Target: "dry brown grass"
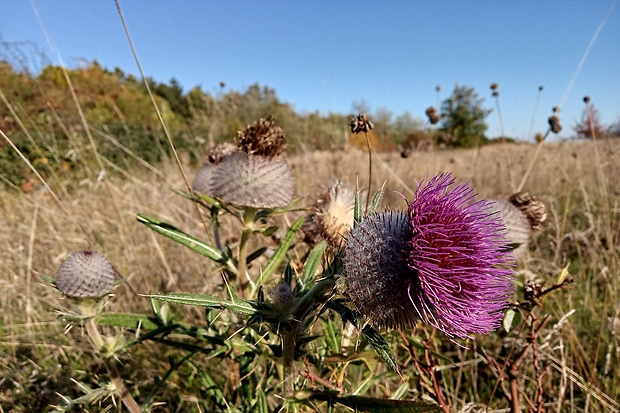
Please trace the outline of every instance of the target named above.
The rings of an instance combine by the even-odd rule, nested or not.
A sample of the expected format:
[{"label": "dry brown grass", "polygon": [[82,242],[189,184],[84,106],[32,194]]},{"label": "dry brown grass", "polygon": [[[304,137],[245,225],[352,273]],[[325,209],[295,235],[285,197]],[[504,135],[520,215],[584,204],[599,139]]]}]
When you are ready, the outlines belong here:
[{"label": "dry brown grass", "polygon": [[[172,189],[183,190],[182,178],[176,166],[165,164],[158,168],[174,188],[147,170],[137,166],[123,177],[110,178],[107,185],[86,181],[73,193],[59,190],[66,213],[42,190],[24,194],[4,185],[0,197],[0,300],[2,327],[0,350],[6,355],[14,354],[19,346],[34,346],[60,361],[65,350],[58,344],[62,329],[53,310],[66,307],[61,296],[40,283],[39,273],[54,277],[59,262],[78,249],[93,249],[104,253],[137,292],[145,293],[151,290],[207,292],[221,280],[207,260],[184,247],[153,233],[135,220],[137,212],[155,216],[203,239],[209,240],[209,231],[203,227],[191,202],[174,193]],[[545,143],[523,189],[543,199],[549,207],[549,222],[532,247],[532,255],[519,274],[551,281],[571,257],[573,261],[572,274],[578,277],[574,290],[557,299],[553,307],[556,320],[573,308],[580,312],[558,334],[568,350],[549,354],[560,360],[556,365],[573,368],[594,387],[603,388],[609,377],[600,377],[596,367],[611,349],[612,368],[620,369],[619,330],[615,336],[605,315],[620,312],[620,141]],[[536,146],[522,143],[493,145],[471,150],[445,150],[434,152],[415,152],[408,158],[402,158],[396,153],[377,153],[375,159],[373,190],[385,183],[386,197],[384,204],[398,208],[406,206],[395,190],[409,198],[418,181],[442,171],[452,171],[459,180],[471,181],[482,198],[506,198],[516,190],[534,157]],[[307,205],[320,186],[338,179],[353,187],[357,179],[364,188],[367,181],[367,153],[350,150],[345,152],[315,152],[290,156],[288,160],[296,179],[296,194],[308,197]],[[145,312],[149,308],[146,299],[136,297],[126,284],[117,289],[110,311]],[[619,396],[618,371],[606,391]],[[64,340],[70,350],[80,345],[68,338]],[[589,343],[582,337],[593,334]],[[10,366],[2,363],[0,372]],[[574,383],[566,378],[565,386]]]}]

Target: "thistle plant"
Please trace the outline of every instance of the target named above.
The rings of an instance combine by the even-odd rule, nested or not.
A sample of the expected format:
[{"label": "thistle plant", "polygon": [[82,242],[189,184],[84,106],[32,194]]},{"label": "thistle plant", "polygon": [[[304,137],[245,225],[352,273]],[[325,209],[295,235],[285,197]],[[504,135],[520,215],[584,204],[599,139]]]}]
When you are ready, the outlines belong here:
[{"label": "thistle plant", "polygon": [[[240,222],[238,244],[214,246],[160,219],[140,214],[138,222],[204,256],[221,273],[222,283],[212,294],[177,292],[141,292],[150,300],[152,315],[98,313],[89,319],[89,331],[97,324],[116,326],[133,335],[131,340],[109,340],[117,344],[102,355],[108,366],[118,352],[151,339],[185,353],[181,359],[172,363],[163,380],[157,382],[141,406],[130,404],[129,390],[120,390],[129,409],[149,410],[168,376],[188,363],[197,371],[210,400],[207,409],[237,411],[296,411],[326,403],[326,408],[340,404],[359,411],[380,411],[395,407],[417,411],[436,411],[439,407],[420,400],[390,400],[342,394],[345,374],[360,374],[359,366],[345,359],[362,350],[358,346],[369,346],[390,370],[384,374],[406,375],[392,346],[378,330],[385,328],[398,330],[408,344],[422,327],[440,330],[450,341],[475,339],[475,334],[489,334],[500,326],[514,289],[510,254],[506,252],[508,241],[502,237],[506,229],[489,201],[475,200],[474,190],[447,173],[423,180],[403,211],[381,209],[383,188],[363,208],[360,194],[339,183],[326,187],[307,215],[298,216],[287,228],[268,257],[264,246],[249,253],[249,236],[266,237],[278,232],[282,214],[299,215],[294,209],[292,176],[283,158],[286,137],[277,123],[271,118],[258,120],[239,133],[236,144],[215,147],[194,181],[194,190],[203,191],[196,199],[217,218],[227,214]],[[218,386],[222,372],[204,369],[196,357],[199,353],[219,362],[225,371],[231,362],[239,366],[239,385],[225,394]],[[187,305],[205,308],[205,321],[191,325],[180,320],[183,310],[171,313],[169,305]],[[434,398],[445,412],[448,408],[432,368],[433,355],[426,342],[427,368],[420,370],[434,379]],[[352,130],[368,132],[373,124],[362,114],[351,123]],[[346,326],[354,326],[358,345],[347,347]],[[62,265],[57,283],[64,288],[67,271]],[[99,277],[104,286],[113,287],[113,276]],[[76,262],[99,256],[88,252]],[[110,369],[110,375],[120,379],[117,370]],[[93,279],[93,272],[85,272],[87,281]],[[82,281],[91,291],[95,283]]]},{"label": "thistle plant", "polygon": [[[116,393],[130,412],[138,413],[142,410],[127,389],[119,373],[114,359],[117,353],[123,349],[123,341],[115,337],[103,337],[97,328],[95,321],[102,311],[105,304],[105,297],[111,293],[115,285],[116,271],[106,257],[96,251],[84,250],[72,254],[60,265],[55,282],[56,288],[64,294],[74,300],[74,304],[78,309],[76,314],[67,314],[64,319],[78,321],[82,323],[89,338],[94,348],[100,355],[111,378],[111,385],[98,391],[88,389],[85,399],[90,400],[93,395]],[[67,403],[70,408],[76,402],[66,399]],[[65,410],[63,407],[57,410]]]}]

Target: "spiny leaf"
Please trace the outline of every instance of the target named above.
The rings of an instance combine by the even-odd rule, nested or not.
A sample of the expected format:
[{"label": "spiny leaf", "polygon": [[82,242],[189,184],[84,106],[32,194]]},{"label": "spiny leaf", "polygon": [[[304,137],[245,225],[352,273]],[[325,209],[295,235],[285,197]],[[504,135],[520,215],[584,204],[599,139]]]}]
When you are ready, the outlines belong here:
[{"label": "spiny leaf", "polygon": [[300,229],[306,217],[302,216],[297,219],[289,229],[284,239],[274,253],[269,261],[263,269],[262,274],[262,279],[267,279],[276,270],[283,259],[291,244],[296,234]]},{"label": "spiny leaf", "polygon": [[360,222],[361,222],[363,215],[361,201],[359,188],[357,188],[355,192],[354,214],[354,221],[356,224]]},{"label": "spiny leaf", "polygon": [[372,203],[368,212],[369,215],[377,211],[380,205],[383,198],[383,197],[385,182],[384,182],[383,186],[377,191],[373,198],[373,199]]},{"label": "spiny leaf", "polygon": [[304,286],[309,283],[316,273],[318,267],[321,261],[324,252],[328,244],[324,241],[322,241],[316,245],[310,253],[304,265],[302,275],[302,282]]},{"label": "spiny leaf", "polygon": [[137,220],[157,232],[181,244],[186,246],[192,250],[216,262],[225,263],[225,256],[220,250],[197,239],[185,233],[179,229],[156,218],[141,214],[137,214]]},{"label": "spiny leaf", "polygon": [[256,303],[237,298],[231,299],[224,299],[208,295],[192,293],[169,293],[165,294],[150,294],[148,297],[167,302],[172,303],[210,308],[225,308],[246,315],[252,315],[258,310]]}]

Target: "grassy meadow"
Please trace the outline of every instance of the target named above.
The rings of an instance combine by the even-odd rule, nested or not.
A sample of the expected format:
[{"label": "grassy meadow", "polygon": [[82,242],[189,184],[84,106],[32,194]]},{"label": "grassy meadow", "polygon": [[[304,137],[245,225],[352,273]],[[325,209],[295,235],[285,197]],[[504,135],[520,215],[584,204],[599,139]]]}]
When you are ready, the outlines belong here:
[{"label": "grassy meadow", "polygon": [[[472,149],[449,149],[413,152],[405,159],[396,152],[375,152],[373,158],[372,193],[385,184],[384,207],[406,208],[400,194],[410,198],[418,180],[449,170],[461,181],[470,181],[481,198],[503,199],[520,189],[545,201],[548,217],[542,229],[533,235],[528,258],[514,269],[520,282],[514,300],[523,300],[523,283],[529,281],[550,287],[567,269],[566,277],[575,281],[543,296],[532,311],[540,320],[549,317],[535,336],[534,351],[523,351],[531,345],[532,320],[524,316],[509,333],[501,330],[468,343],[468,349],[452,344],[428,326],[418,326],[416,334],[431,339],[431,348],[442,355],[433,361],[413,356],[404,336],[395,331],[382,331],[403,367],[402,377],[389,370],[364,342],[357,351],[364,356],[343,364],[312,366],[300,362],[299,389],[336,389],[344,394],[436,402],[431,381],[436,378],[451,412],[511,411],[506,363],[523,355],[515,370],[523,409],[535,409],[523,400],[541,395],[546,412],[595,412],[620,411],[620,393],[620,139],[590,141],[494,144]],[[179,167],[169,158],[153,166],[135,162],[120,165],[106,164],[107,176],[98,176],[97,168],[86,172],[83,181],[65,186],[58,180],[52,184],[58,203],[41,184],[26,192],[8,182],[0,184],[0,403],[0,412],[50,411],[64,403],[60,395],[75,399],[85,394],[82,386],[93,388],[107,382],[108,373],[80,326],[57,318],[71,308],[71,301],[42,281],[40,274],[54,278],[59,264],[74,251],[91,248],[106,255],[126,282],[118,286],[104,311],[150,314],[149,300],[139,294],[174,291],[223,295],[219,269],[203,257],[136,222],[138,212],[154,216],[210,243],[212,235],[192,202],[174,191],[187,192]],[[197,355],[176,369],[157,391],[151,411],[219,411],[199,369],[211,372],[231,411],[244,404],[238,390],[245,379],[242,361],[234,348],[228,360]],[[354,148],[335,151],[298,151],[286,157],[295,179],[295,196],[303,197],[300,206],[311,206],[321,187],[337,180],[365,190],[368,179],[367,153]],[[119,354],[119,372],[135,399],[142,402],[183,352],[150,340]],[[196,325],[208,324],[208,313],[197,307],[169,305],[176,319]],[[123,411],[118,398],[104,397],[70,411]],[[235,247],[241,225],[226,216],[222,223],[222,241]],[[224,315],[213,323],[230,324],[221,332],[226,339],[244,321]],[[197,169],[182,152],[183,171],[190,183]],[[103,326],[104,334],[134,336],[135,330]],[[277,218],[284,228],[304,211],[294,211]],[[249,248],[275,242],[269,237],[254,237]],[[277,394],[272,391],[266,404],[271,411],[279,405]],[[288,253],[293,263],[301,260],[300,248],[292,247]],[[268,288],[277,284],[281,270],[264,282]],[[260,374],[277,382],[280,377],[275,369]],[[356,332],[348,329],[341,340],[355,342]],[[315,411],[328,411],[327,405],[316,402]],[[260,259],[249,270],[258,273]],[[353,411],[340,405],[335,411]],[[274,237],[284,236],[282,227]],[[302,244],[298,236],[292,243]]]}]

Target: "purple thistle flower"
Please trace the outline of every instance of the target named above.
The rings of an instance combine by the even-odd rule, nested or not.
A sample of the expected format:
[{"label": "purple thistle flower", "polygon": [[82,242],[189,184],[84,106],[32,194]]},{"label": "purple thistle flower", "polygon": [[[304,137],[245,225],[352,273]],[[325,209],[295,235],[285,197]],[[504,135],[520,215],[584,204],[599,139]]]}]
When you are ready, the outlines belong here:
[{"label": "purple thistle flower", "polygon": [[468,184],[459,184],[450,189],[455,181],[451,174],[445,173],[428,180],[424,186],[420,185],[408,207],[408,213],[385,212],[368,216],[351,232],[344,259],[345,267],[345,289],[356,306],[371,322],[388,327],[410,327],[422,319],[445,333],[447,337],[471,338],[471,334],[489,332],[499,327],[513,289],[512,270],[496,266],[510,264],[511,258],[502,250],[506,242],[501,236],[505,229],[487,201],[472,202],[476,196]]}]

